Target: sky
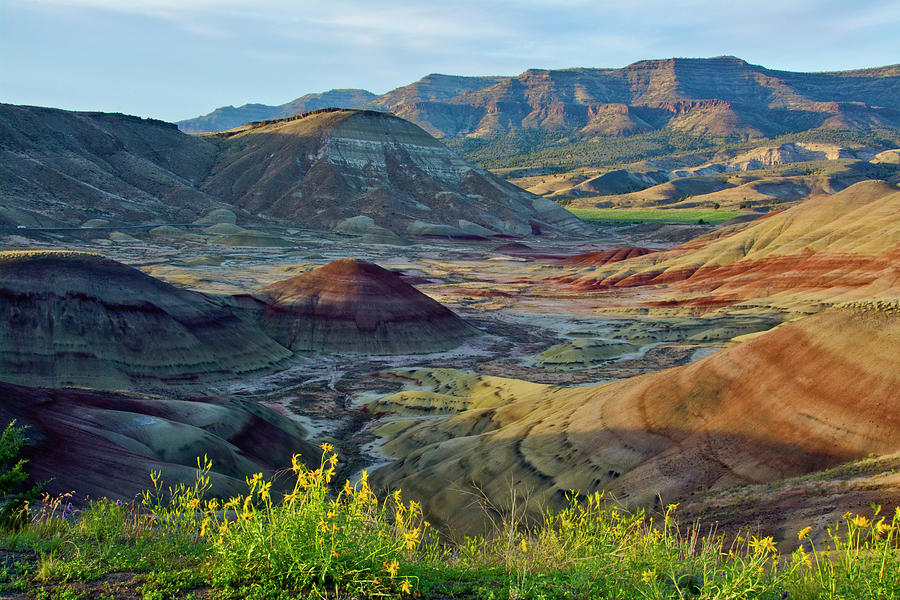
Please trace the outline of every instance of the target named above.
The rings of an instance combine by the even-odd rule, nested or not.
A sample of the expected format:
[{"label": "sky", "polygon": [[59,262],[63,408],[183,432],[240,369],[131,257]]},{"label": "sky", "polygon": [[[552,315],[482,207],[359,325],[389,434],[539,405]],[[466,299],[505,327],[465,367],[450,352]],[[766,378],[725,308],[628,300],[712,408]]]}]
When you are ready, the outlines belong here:
[{"label": "sky", "polygon": [[174,121],[205,114],[220,106],[249,103],[282,104],[305,94],[337,88],[362,88],[380,94],[433,73],[464,75],[516,75],[530,68],[621,67],[642,59],[731,55],[778,70],[823,71],[900,64],[900,0],[394,0],[0,0],[0,102],[115,112]]}]

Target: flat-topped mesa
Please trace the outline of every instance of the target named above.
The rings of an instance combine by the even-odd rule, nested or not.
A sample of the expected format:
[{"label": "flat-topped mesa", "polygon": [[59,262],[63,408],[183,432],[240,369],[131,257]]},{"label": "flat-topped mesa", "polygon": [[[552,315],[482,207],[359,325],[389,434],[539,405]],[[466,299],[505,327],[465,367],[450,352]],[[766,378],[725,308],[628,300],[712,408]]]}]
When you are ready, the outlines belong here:
[{"label": "flat-topped mesa", "polygon": [[100,255],[65,252],[4,252],[0,254],[0,381],[50,387],[76,386],[103,389],[132,389],[178,382],[206,381],[259,372],[267,372],[279,367],[292,353],[202,293],[181,289]]},{"label": "flat-topped mesa", "polygon": [[402,280],[398,274],[366,261],[352,258],[343,258],[295,277],[266,287],[258,292],[268,303],[260,318],[260,325],[265,332],[281,344],[296,351],[360,354],[400,354],[447,351],[480,333],[451,311]]}]

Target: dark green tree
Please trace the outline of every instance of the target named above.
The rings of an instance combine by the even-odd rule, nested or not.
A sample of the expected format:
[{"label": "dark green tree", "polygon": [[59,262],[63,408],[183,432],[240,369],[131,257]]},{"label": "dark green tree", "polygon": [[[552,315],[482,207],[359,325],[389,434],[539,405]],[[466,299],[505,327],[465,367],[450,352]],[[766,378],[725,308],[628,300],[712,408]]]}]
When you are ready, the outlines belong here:
[{"label": "dark green tree", "polygon": [[25,432],[27,427],[17,427],[14,419],[5,428],[0,436],[0,525],[11,527],[21,525],[26,517],[23,509],[26,503],[37,499],[44,483],[36,483],[29,488],[24,485],[28,477],[24,467],[28,461],[20,457],[20,452],[26,440]]}]

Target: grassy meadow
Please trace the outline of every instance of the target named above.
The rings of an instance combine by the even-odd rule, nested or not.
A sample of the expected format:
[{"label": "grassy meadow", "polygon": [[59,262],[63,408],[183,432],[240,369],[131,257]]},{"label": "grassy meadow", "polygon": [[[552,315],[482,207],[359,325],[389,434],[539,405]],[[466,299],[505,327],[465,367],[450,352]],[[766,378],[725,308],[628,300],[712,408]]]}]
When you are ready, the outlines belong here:
[{"label": "grassy meadow", "polygon": [[645,208],[628,209],[624,208],[567,208],[570,212],[583,221],[594,224],[631,224],[649,222],[678,223],[699,223],[718,224],[730,220],[744,213],[737,211],[706,209],[667,209]]},{"label": "grassy meadow", "polygon": [[728,541],[700,523],[686,529],[679,526],[674,503],[656,517],[609,503],[600,492],[588,497],[571,497],[568,506],[527,524],[515,514],[499,517],[492,535],[450,541],[426,521],[417,502],[405,502],[399,490],[379,500],[364,477],[356,484],[335,485],[336,453],[325,443],[320,463],[311,470],[294,457],[294,490],[276,501],[270,493],[272,483],[259,475],[247,478],[248,493],[226,500],[207,498],[209,462],[198,461],[199,473],[194,485],[163,489],[156,473],[142,499],[131,504],[99,498],[79,512],[64,498],[49,498],[29,508],[17,526],[7,526],[0,534],[0,596],[46,599],[111,598],[243,598],[252,599],[343,598],[602,599],[764,599],[873,598],[900,599],[900,510],[876,511],[874,518],[848,514],[830,529],[826,540],[810,540],[807,529],[800,532],[798,550],[782,554],[771,537],[745,536]]}]

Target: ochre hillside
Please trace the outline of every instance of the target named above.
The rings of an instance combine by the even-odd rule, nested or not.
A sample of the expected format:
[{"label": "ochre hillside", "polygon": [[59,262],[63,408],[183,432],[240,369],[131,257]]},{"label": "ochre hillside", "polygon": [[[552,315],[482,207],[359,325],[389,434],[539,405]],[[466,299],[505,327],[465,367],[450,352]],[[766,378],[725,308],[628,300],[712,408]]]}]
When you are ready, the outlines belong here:
[{"label": "ochre hillside", "polygon": [[[389,489],[402,488],[407,497],[422,500],[429,517],[457,532],[474,532],[484,526],[486,516],[471,504],[482,493],[503,507],[512,494],[532,507],[561,505],[567,490],[588,492],[604,488],[629,505],[653,506],[657,501],[678,502],[698,490],[719,490],[740,484],[777,481],[875,454],[889,454],[900,450],[900,415],[895,408],[900,384],[900,311],[897,304],[862,303],[790,322],[740,345],[725,349],[695,363],[593,387],[563,388],[449,372],[435,378],[426,373],[406,373],[422,391],[405,392],[383,399],[377,408],[411,415],[425,410],[456,413],[442,419],[394,421],[375,431],[388,439],[384,449],[398,460],[374,473],[378,482]],[[763,506],[746,508],[747,518]]]},{"label": "ochre hillside", "polygon": [[789,209],[752,222],[724,229],[667,251],[657,252],[613,264],[579,269],[555,279],[581,290],[636,288],[635,293],[645,294],[648,302],[662,305],[712,307],[749,302],[788,309],[816,306],[822,303],[867,298],[895,298],[900,296],[900,232],[897,225],[900,214],[900,189],[880,181],[860,182],[832,196],[821,195]]},{"label": "ochre hillside", "polygon": [[368,262],[345,257],[290,279],[276,283],[260,290],[257,295],[266,300],[266,306],[259,320],[264,331],[281,344],[293,350],[359,354],[406,354],[449,350],[480,333],[444,306],[421,293],[395,273]]}]

